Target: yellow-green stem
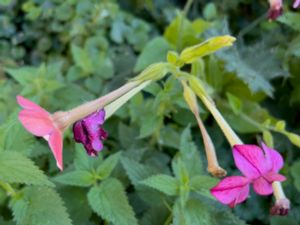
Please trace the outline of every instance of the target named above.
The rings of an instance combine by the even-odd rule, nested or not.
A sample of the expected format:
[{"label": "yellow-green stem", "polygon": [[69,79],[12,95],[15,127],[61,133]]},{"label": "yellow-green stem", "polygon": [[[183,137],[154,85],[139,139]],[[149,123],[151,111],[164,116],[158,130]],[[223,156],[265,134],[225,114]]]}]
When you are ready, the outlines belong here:
[{"label": "yellow-green stem", "polygon": [[0,182],[0,187],[4,190],[6,191],[7,195],[12,196],[13,196],[17,193],[15,191],[11,186],[11,185],[5,182],[1,181]]}]

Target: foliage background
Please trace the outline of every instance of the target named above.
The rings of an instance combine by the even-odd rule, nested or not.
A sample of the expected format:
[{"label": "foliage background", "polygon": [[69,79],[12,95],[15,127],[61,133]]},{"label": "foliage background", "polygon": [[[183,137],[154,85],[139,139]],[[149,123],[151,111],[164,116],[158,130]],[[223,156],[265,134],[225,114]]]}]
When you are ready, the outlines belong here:
[{"label": "foliage background", "polygon": [[[290,7],[292,1],[285,1],[285,14],[276,21],[267,22],[268,1],[235,0],[213,1],[195,0],[189,9],[185,1],[135,0],[126,1],[84,0],[0,0],[0,181],[0,224],[57,225],[75,225],[114,224],[118,225],[201,224],[300,224],[300,182],[299,137],[291,132],[300,133],[299,111],[300,97],[300,13]],[[14,97],[20,93],[51,111],[64,110],[107,93],[122,84],[153,62],[164,61],[168,50],[181,50],[185,47],[198,43],[209,37],[221,34],[231,34],[238,38],[235,47],[201,59],[194,65],[192,73],[210,85],[212,95],[221,112],[246,143],[255,143],[262,134],[270,142],[272,136],[276,147],[285,158],[285,166],[281,172],[288,178],[283,187],[293,206],[288,217],[270,217],[268,211],[273,202],[272,197],[259,197],[254,194],[244,203],[231,210],[212,199],[208,191],[218,180],[207,175],[201,136],[193,116],[182,98],[182,91],[179,85],[172,77],[153,84],[133,99],[106,122],[105,129],[110,133],[104,149],[98,158],[89,158],[81,146],[74,143],[70,129],[64,136],[64,173],[59,172],[45,142],[27,133],[16,119],[19,108]],[[201,115],[216,146],[222,167],[230,174],[236,174],[229,146],[213,119],[202,106]]]}]

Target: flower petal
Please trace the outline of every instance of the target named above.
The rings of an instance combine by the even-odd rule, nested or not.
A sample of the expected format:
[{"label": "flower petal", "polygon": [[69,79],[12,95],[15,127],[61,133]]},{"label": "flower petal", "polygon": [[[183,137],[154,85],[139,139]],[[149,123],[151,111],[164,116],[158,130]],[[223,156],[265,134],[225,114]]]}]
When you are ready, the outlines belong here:
[{"label": "flower petal", "polygon": [[293,8],[298,8],[300,5],[300,0],[295,0],[293,6]]},{"label": "flower petal", "polygon": [[62,153],[63,143],[62,133],[58,130],[54,130],[50,135],[48,143],[51,150],[55,158],[58,167],[62,172],[63,168],[63,157]]},{"label": "flower petal", "polygon": [[45,114],[38,111],[28,110],[23,110],[19,112],[19,119],[22,124],[28,131],[36,136],[44,136],[48,134],[54,129],[55,129],[53,124],[48,115],[45,116]]},{"label": "flower petal", "polygon": [[267,181],[271,183],[275,181],[277,181],[281,182],[286,180],[285,176],[282,175],[277,173],[271,172],[269,173],[264,174],[264,176],[263,176]]},{"label": "flower petal", "polygon": [[27,99],[22,96],[17,96],[17,101],[19,105],[25,109],[27,109],[43,113],[44,114],[49,115],[49,113],[44,109],[35,103]]},{"label": "flower petal", "polygon": [[241,176],[230,176],[232,177],[227,177],[219,182],[216,186],[211,189],[211,194],[221,202],[221,203],[229,205],[230,207],[234,207],[235,205],[244,201],[248,197],[249,193],[249,185],[250,181],[246,178]]},{"label": "flower petal", "polygon": [[276,173],[282,168],[284,164],[283,159],[279,152],[271,148],[270,148],[263,143],[262,142],[262,147],[265,153],[265,158],[266,156],[268,170],[270,170]]},{"label": "flower petal", "polygon": [[258,179],[254,180],[253,185],[253,187],[256,193],[260,195],[269,195],[273,193],[272,184],[272,182],[268,182],[264,177],[259,177]]},{"label": "flower petal", "polygon": [[87,141],[86,135],[83,129],[82,122],[83,121],[79,121],[75,123],[74,122],[73,129],[74,140],[77,142],[85,144]]},{"label": "flower petal", "polygon": [[236,165],[243,174],[247,177],[253,179],[257,178],[262,175],[262,174],[267,172],[267,168],[265,156],[264,155],[262,149],[255,145],[246,145],[242,144],[244,145],[235,145],[233,148],[233,154],[235,162]]}]

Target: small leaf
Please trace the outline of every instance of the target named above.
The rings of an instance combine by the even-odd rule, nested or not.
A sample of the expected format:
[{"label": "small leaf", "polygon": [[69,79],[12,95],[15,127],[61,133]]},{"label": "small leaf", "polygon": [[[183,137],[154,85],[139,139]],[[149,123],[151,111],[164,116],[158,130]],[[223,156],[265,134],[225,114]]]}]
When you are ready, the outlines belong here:
[{"label": "small leaf", "polygon": [[97,174],[102,178],[100,179],[104,179],[110,176],[111,173],[116,166],[119,161],[121,153],[122,152],[118,152],[112,155],[111,155],[101,163],[97,169]]},{"label": "small leaf", "polygon": [[76,170],[77,171],[67,172],[55,177],[54,179],[55,181],[60,183],[63,184],[75,186],[88,187],[92,185],[95,181],[94,176],[90,173],[86,171]]},{"label": "small leaf", "polygon": [[31,160],[16,152],[4,151],[0,153],[0,180],[10,183],[19,183],[37,185],[45,185],[53,187],[54,185],[48,179],[46,175],[36,166],[34,164]]},{"label": "small leaf", "polygon": [[228,92],[226,93],[229,104],[234,113],[238,115],[242,110],[242,101],[237,97]]},{"label": "small leaf", "polygon": [[178,194],[179,184],[178,180],[168,175],[163,174],[159,174],[150,177],[146,179],[141,181],[140,183],[148,186],[158,190],[166,194],[167,195],[173,196]]},{"label": "small leaf", "polygon": [[91,188],[88,194],[88,199],[91,206],[94,211],[100,216],[104,219],[107,220],[115,225],[136,225],[138,224],[133,211],[132,207],[130,206],[122,184],[117,179],[109,178],[101,182],[99,186],[95,186]]},{"label": "small leaf", "polygon": [[72,45],[71,48],[72,55],[74,60],[75,60],[76,65],[78,66],[87,74],[91,73],[93,70],[93,66],[90,58],[87,52],[83,49],[75,45]]},{"label": "small leaf", "polygon": [[202,57],[212,53],[221,49],[228,46],[231,46],[236,39],[234,37],[227,35],[223,36],[220,36],[209,39],[206,41],[197,45],[190,47],[187,48],[182,51],[180,55],[180,59],[184,62],[189,64],[194,62],[195,61],[200,57]]},{"label": "small leaf", "polygon": [[53,189],[45,187],[27,187],[22,190],[22,195],[13,199],[10,204],[13,212],[14,218],[18,225],[72,225],[72,223],[67,212],[66,208],[64,207],[62,199],[60,197]]}]

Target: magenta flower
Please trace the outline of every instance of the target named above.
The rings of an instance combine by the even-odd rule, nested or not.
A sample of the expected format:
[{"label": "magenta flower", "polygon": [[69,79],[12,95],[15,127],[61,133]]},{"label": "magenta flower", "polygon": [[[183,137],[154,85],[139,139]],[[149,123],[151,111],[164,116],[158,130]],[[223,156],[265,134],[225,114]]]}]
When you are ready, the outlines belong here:
[{"label": "magenta flower", "polygon": [[268,17],[270,20],[274,20],[275,19],[281,15],[283,11],[282,6],[282,0],[269,0],[270,8],[268,12]]},{"label": "magenta flower", "polygon": [[280,154],[275,150],[268,147],[262,142],[262,148],[255,145],[235,145],[233,148],[233,153],[235,164],[244,176],[235,176],[227,177],[219,182],[216,186],[211,189],[211,194],[215,197],[222,203],[233,207],[247,199],[249,192],[249,187],[252,183],[255,192],[260,195],[268,195],[273,193],[272,184],[275,181],[284,181],[285,177],[277,173],[283,166],[283,160]]},{"label": "magenta flower", "polygon": [[298,8],[300,5],[300,0],[295,0],[293,6],[293,8]]},{"label": "magenta flower", "polygon": [[63,144],[62,131],[56,125],[52,118],[51,114],[44,109],[38,105],[25,98],[21,96],[17,96],[17,101],[19,105],[24,108],[19,113],[19,119],[22,124],[25,128],[27,130],[34,135],[39,137],[43,137],[47,141],[50,148],[55,158],[57,165],[60,170],[63,170],[63,159],[62,152]]},{"label": "magenta flower", "polygon": [[105,132],[101,126],[104,122],[105,116],[105,112],[102,108],[102,110],[95,112],[81,120],[76,122],[73,126],[73,132],[75,141],[83,144],[89,156],[97,156],[99,151],[102,150],[103,146],[102,141],[103,140],[107,138],[107,133]]}]

